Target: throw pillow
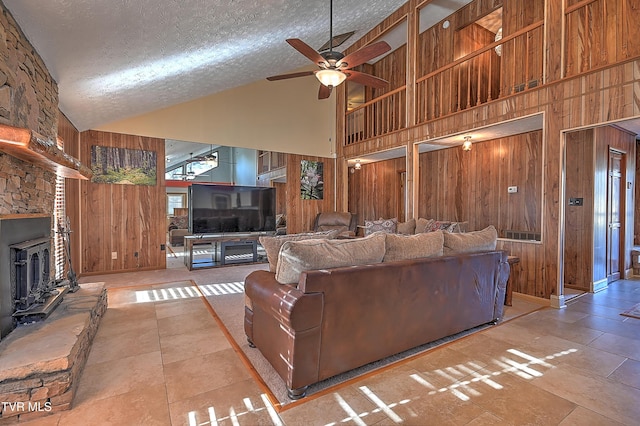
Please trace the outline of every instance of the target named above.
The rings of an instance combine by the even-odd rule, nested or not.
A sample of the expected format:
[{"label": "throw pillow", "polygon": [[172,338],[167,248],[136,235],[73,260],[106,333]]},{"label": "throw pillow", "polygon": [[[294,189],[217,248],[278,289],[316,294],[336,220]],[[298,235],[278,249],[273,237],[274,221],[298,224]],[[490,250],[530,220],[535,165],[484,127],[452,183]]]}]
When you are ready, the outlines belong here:
[{"label": "throw pillow", "polygon": [[443,231],[439,230],[428,233],[423,233],[412,235],[386,234],[385,251],[383,262],[389,262],[401,260],[441,256],[443,255],[443,244],[444,242]]},{"label": "throw pillow", "polygon": [[171,222],[179,229],[187,229],[189,226],[189,220],[187,215],[177,215],[179,216],[174,216]]},{"label": "throw pillow", "polygon": [[419,218],[416,222],[415,233],[417,234],[419,233],[430,232],[426,229],[430,228],[431,224],[435,221],[433,219],[429,219]]},{"label": "throw pillow", "polygon": [[277,236],[260,236],[259,239],[260,244],[264,247],[268,259],[270,272],[275,272],[278,259],[278,255],[282,245],[288,241],[297,241],[311,239],[333,239],[338,235],[339,231],[324,231],[322,232],[292,234]]},{"label": "throw pillow", "polygon": [[407,221],[400,223],[397,224],[397,233],[400,234],[408,235],[412,235],[415,233],[416,223],[415,219],[411,219]]},{"label": "throw pillow", "polygon": [[497,232],[494,226],[491,225],[482,230],[463,233],[454,233],[444,232],[444,253],[445,255],[457,253],[468,253],[495,250],[497,245]]},{"label": "throw pillow", "polygon": [[382,219],[371,221],[365,221],[364,235],[367,236],[377,232],[395,233],[397,228],[397,218],[390,219]]},{"label": "throw pillow", "polygon": [[376,263],[380,263],[383,259],[385,254],[385,233],[376,233],[363,238],[347,239],[288,241],[283,244],[279,254],[276,269],[276,280],[282,284],[298,284],[300,273],[310,270],[317,270]]}]

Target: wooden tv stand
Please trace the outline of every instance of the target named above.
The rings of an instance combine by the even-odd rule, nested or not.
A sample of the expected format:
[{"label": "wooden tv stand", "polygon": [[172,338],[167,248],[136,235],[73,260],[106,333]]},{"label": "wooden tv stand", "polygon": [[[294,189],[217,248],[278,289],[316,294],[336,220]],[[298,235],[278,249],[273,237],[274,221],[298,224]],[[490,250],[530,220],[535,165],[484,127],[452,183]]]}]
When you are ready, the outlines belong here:
[{"label": "wooden tv stand", "polygon": [[[189,270],[204,268],[208,268],[225,265],[231,263],[239,263],[238,261],[234,262],[227,262],[226,256],[228,252],[243,251],[251,253],[253,262],[257,262],[257,244],[260,236],[274,234],[269,232],[255,232],[251,233],[237,233],[205,234],[189,235],[184,237],[184,242],[185,264]],[[213,245],[213,254],[211,260],[199,262],[194,259],[194,248],[205,244],[209,244]],[[248,260],[242,262],[250,262]]]}]

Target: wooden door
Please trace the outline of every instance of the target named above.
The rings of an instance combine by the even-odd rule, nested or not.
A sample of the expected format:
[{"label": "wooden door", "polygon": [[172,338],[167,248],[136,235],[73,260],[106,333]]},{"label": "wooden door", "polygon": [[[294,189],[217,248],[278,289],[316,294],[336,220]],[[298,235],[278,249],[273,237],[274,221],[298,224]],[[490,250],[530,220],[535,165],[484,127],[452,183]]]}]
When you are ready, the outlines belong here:
[{"label": "wooden door", "polygon": [[607,196],[607,221],[608,225],[607,246],[607,280],[610,282],[620,279],[621,263],[621,255],[624,242],[622,217],[620,213],[624,211],[624,198],[621,193],[624,180],[623,172],[625,159],[623,153],[610,149],[609,152],[608,173]]}]

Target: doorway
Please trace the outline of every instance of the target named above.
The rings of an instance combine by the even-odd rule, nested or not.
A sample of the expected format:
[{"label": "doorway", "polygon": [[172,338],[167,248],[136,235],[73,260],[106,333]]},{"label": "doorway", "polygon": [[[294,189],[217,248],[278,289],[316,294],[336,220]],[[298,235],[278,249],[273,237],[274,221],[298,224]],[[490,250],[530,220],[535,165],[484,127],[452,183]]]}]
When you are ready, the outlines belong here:
[{"label": "doorway", "polygon": [[625,181],[626,157],[624,153],[609,147],[608,168],[607,173],[608,177],[607,186],[607,240],[606,244],[607,250],[607,282],[610,283],[619,280],[624,267],[621,263],[624,244],[623,222],[624,218],[622,214],[625,210],[625,198],[623,195],[623,186]]}]

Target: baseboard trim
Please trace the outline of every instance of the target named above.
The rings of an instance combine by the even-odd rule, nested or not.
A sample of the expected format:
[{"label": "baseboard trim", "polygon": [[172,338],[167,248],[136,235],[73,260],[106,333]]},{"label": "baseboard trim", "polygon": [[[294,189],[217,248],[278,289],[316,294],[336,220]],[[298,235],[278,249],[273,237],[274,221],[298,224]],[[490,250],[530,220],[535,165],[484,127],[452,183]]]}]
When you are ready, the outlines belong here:
[{"label": "baseboard trim", "polygon": [[566,308],[565,297],[564,295],[551,295],[550,300],[550,306],[553,308],[559,309]]},{"label": "baseboard trim", "polygon": [[603,290],[607,288],[608,284],[608,280],[606,278],[601,280],[592,282],[590,291],[594,293],[596,293]]},{"label": "baseboard trim", "polygon": [[629,268],[631,269],[626,269],[624,275],[624,279],[629,279],[633,277],[634,275],[633,268]]},{"label": "baseboard trim", "polygon": [[522,293],[514,292],[511,294],[516,298],[543,305],[549,305],[549,300],[539,297],[526,294]]}]

